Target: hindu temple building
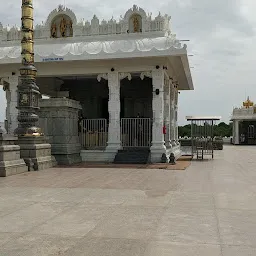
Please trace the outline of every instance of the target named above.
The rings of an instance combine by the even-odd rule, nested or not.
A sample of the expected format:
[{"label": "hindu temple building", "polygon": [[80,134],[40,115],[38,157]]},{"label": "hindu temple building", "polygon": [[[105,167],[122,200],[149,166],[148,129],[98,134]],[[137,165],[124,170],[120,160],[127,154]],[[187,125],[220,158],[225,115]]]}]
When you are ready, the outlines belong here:
[{"label": "hindu temple building", "polygon": [[255,131],[256,125],[256,106],[248,97],[246,101],[244,102],[243,103],[242,107],[233,109],[233,113],[231,119],[233,122],[233,144],[238,145],[255,145],[256,143],[256,129]]},{"label": "hindu temple building", "polygon": [[[159,15],[154,18],[143,10],[135,5],[120,17],[119,22],[114,19],[100,21],[94,14],[90,21],[78,20],[74,12],[65,6],[61,5],[50,13],[45,22],[35,27],[34,33],[35,53],[34,57],[37,70],[37,84],[42,95],[49,97],[40,99],[39,124],[52,146],[52,153],[59,164],[67,164],[81,161],[95,161],[99,162],[128,161],[129,156],[134,161],[142,161],[160,162],[163,156],[169,157],[172,152],[178,158],[181,153],[178,138],[178,98],[180,90],[193,90],[193,85],[187,51],[187,46],[177,39],[171,28],[171,19],[169,15]],[[6,93],[7,104],[6,113],[6,129],[9,134],[13,134],[18,125],[17,94],[17,86],[19,82],[19,71],[21,60],[21,31],[18,27],[7,28],[0,23],[0,81]],[[25,97],[18,97],[25,104],[29,100]]]}]

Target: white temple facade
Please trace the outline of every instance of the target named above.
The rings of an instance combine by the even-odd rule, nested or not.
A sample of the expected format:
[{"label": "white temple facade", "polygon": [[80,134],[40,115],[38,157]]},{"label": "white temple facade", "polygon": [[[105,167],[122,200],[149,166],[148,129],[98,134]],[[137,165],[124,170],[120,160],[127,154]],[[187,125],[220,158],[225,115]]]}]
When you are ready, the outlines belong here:
[{"label": "white temple facade", "polygon": [[232,114],[231,121],[233,121],[233,144],[238,145],[255,145],[256,143],[256,106],[248,97],[247,99],[240,108],[234,108]]},{"label": "white temple facade", "polygon": [[[89,21],[78,21],[75,12],[61,5],[50,13],[45,23],[35,26],[34,36],[35,48],[35,65],[38,70],[37,83],[42,94],[50,98],[41,100],[40,123],[44,132],[52,140],[55,135],[53,150],[57,151],[65,146],[57,146],[57,135],[52,134],[53,130],[66,128],[62,135],[70,138],[79,132],[80,154],[84,161],[103,161],[112,162],[120,150],[129,148],[150,150],[150,162],[160,162],[163,154],[169,157],[172,152],[178,158],[180,154],[180,147],[178,139],[178,96],[180,90],[193,90],[193,85],[187,53],[187,46],[181,43],[172,32],[170,26],[170,16],[160,14],[154,19],[142,9],[134,5],[118,20],[101,21],[95,16]],[[6,28],[0,23],[0,81],[6,93],[7,102],[6,115],[8,133],[13,133],[18,124],[17,117],[17,87],[19,80],[19,70],[21,61],[20,28]],[[61,117],[66,118],[63,122],[48,121],[47,117],[59,116],[62,109]],[[74,113],[79,113],[80,118],[79,129],[77,127],[77,120]],[[72,152],[79,149],[74,145]],[[71,111],[74,115],[71,119]]]}]

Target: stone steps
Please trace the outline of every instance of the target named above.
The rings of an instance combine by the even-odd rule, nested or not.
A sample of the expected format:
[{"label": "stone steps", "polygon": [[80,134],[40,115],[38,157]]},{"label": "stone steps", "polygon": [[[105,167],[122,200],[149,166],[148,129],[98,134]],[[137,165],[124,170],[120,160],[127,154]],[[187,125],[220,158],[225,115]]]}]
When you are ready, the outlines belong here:
[{"label": "stone steps", "polygon": [[114,162],[116,164],[146,164],[149,162],[150,150],[148,149],[141,149],[135,148],[131,148],[129,149],[125,149],[119,150],[115,157]]}]

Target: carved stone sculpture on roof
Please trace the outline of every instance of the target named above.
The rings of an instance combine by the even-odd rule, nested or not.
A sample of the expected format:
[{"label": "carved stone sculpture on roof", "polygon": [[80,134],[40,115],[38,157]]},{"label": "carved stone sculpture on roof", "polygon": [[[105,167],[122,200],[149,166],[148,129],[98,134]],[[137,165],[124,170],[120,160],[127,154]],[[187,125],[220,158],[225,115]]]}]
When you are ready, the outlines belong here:
[{"label": "carved stone sculpture on roof", "polygon": [[146,13],[143,9],[138,7],[139,6],[134,5],[133,8],[129,9],[126,13],[123,21],[125,23],[123,24],[127,26],[128,33],[133,33],[144,32],[145,30],[145,23],[147,19],[147,17]]},{"label": "carved stone sculpture on roof", "polygon": [[65,6],[63,5],[59,5],[58,8],[58,12],[66,11],[65,10]]},{"label": "carved stone sculpture on roof", "polygon": [[49,31],[54,20],[59,16],[64,16],[69,17],[69,18],[72,22],[73,26],[77,24],[77,19],[75,14],[72,10],[68,8],[63,6],[64,5],[59,5],[58,8],[55,9],[49,14],[45,23],[45,27],[49,29]]},{"label": "carved stone sculpture on roof", "polygon": [[52,39],[53,38],[60,38],[69,37],[73,36],[73,23],[71,19],[68,16],[64,15],[60,15],[54,18],[52,22],[50,31]]},{"label": "carved stone sculpture on roof", "polygon": [[72,37],[73,35],[73,24],[71,19],[70,19],[67,24],[67,35],[68,37]]},{"label": "carved stone sculpture on roof", "polygon": [[[50,13],[45,23],[39,26],[39,25],[35,27],[35,39],[43,39],[48,37],[55,38],[59,38],[77,36],[92,36],[112,34],[118,34],[155,32],[165,32],[165,36],[170,36],[170,29],[169,24],[170,18],[168,15],[162,16],[160,13],[155,19],[151,18],[151,14],[147,15],[143,9],[135,5],[126,12],[124,16],[120,16],[120,20],[117,22],[112,18],[108,20],[100,22],[98,18],[94,15],[93,19],[89,22],[82,22],[78,23],[75,15],[73,11],[63,6],[58,7]],[[0,41],[7,41],[7,33],[8,35],[8,40],[19,40],[19,31],[9,33],[9,29],[0,27]],[[64,17],[65,21],[62,21]]]},{"label": "carved stone sculpture on roof", "polygon": [[56,38],[57,36],[57,28],[56,23],[53,23],[51,27],[51,36],[52,38]]},{"label": "carved stone sculpture on roof", "polygon": [[94,15],[92,20],[91,21],[91,34],[94,35],[98,35],[99,33],[99,20],[96,15]]},{"label": "carved stone sculpture on roof", "polygon": [[66,20],[63,16],[60,23],[60,32],[62,37],[66,37],[66,34],[67,24]]},{"label": "carved stone sculpture on roof", "polygon": [[141,24],[139,23],[141,23],[140,20],[142,18],[138,15],[134,15],[133,18],[133,32],[138,33],[138,32],[142,32]]},{"label": "carved stone sculpture on roof", "polygon": [[22,0],[22,4],[25,5],[32,5],[32,0]]}]

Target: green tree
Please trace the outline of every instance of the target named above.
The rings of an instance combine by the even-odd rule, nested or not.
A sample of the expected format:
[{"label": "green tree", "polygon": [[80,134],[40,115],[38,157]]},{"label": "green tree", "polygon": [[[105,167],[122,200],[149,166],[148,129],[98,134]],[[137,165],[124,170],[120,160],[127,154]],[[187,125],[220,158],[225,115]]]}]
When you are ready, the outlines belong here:
[{"label": "green tree", "polygon": [[[232,131],[233,125],[231,121],[229,124],[224,123],[226,122],[221,122],[217,125],[214,125],[213,129],[214,131],[214,136],[223,137],[228,137],[232,136]],[[179,136],[184,137],[186,136],[189,137],[191,136],[191,125],[189,124],[190,125],[179,126]],[[196,129],[199,129],[199,126],[197,126]]]}]

